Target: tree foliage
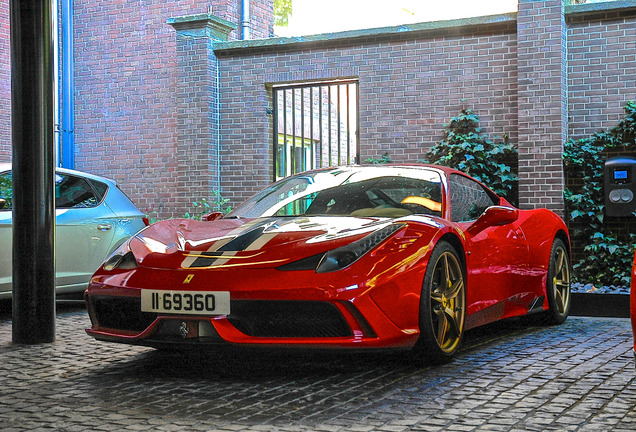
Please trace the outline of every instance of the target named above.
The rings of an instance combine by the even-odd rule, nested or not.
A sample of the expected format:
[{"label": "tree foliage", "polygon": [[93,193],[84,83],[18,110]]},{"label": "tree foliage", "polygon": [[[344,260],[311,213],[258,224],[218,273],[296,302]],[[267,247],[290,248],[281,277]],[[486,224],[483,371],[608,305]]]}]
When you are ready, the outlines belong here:
[{"label": "tree foliage", "polygon": [[292,14],[292,0],[274,0],[274,25],[280,27],[287,27],[289,23],[289,18]]}]

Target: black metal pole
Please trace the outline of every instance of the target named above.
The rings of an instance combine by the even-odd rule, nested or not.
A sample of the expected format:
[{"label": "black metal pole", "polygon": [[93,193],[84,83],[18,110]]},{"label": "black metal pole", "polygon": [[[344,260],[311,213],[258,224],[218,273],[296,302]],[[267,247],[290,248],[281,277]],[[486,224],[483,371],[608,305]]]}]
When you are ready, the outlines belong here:
[{"label": "black metal pole", "polygon": [[54,65],[53,22],[53,4],[51,0],[10,0],[12,133],[13,193],[13,342],[29,344],[55,341],[55,286],[54,241],[55,215],[53,189],[54,181]]}]

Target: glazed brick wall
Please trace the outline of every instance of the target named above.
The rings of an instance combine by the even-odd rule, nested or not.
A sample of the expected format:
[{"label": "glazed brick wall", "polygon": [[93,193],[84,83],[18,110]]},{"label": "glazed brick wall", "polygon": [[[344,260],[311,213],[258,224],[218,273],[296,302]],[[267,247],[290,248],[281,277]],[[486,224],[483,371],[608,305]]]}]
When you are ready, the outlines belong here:
[{"label": "glazed brick wall", "polygon": [[627,101],[636,99],[636,10],[631,10],[576,15],[568,18],[568,43],[569,137],[576,139],[585,138],[602,129],[609,130],[624,116],[624,107]]},{"label": "glazed brick wall", "polygon": [[[273,36],[273,0],[250,0],[250,15],[249,26],[251,34],[249,39],[267,38]],[[241,28],[241,0],[218,0],[213,2],[212,7],[212,13],[217,16],[231,22],[236,25],[236,30],[229,33],[228,40],[234,40],[243,39]]]},{"label": "glazed brick wall", "polygon": [[[564,215],[562,154],[563,142],[569,137],[587,136],[602,127],[611,127],[621,118],[625,101],[635,98],[634,54],[636,50],[634,9],[615,2],[613,11],[576,12],[564,16],[564,4],[559,0],[536,1],[520,0],[515,29],[481,28],[475,33],[459,28],[443,33],[397,36],[390,40],[372,39],[307,45],[300,49],[287,46],[265,49],[221,51],[222,174],[223,193],[237,203],[271,180],[271,119],[263,115],[271,105],[271,94],[266,90],[270,84],[353,77],[360,79],[360,138],[361,160],[388,152],[396,162],[422,160],[428,148],[440,138],[443,125],[463,105],[473,108],[480,117],[483,131],[492,136],[506,134],[520,146],[520,199],[522,208],[548,207]],[[505,39],[502,58],[490,58],[497,46],[485,47],[503,34]]]},{"label": "glazed brick wall", "polygon": [[274,36],[273,19],[273,1],[251,1],[250,12],[251,18],[250,23],[251,35],[251,39],[264,38],[268,38]]},{"label": "glazed brick wall", "polygon": [[[198,172],[177,172],[180,160],[177,156],[179,109],[177,85],[183,78],[177,63],[177,40],[175,30],[166,23],[167,19],[187,15],[206,13],[211,9],[221,17],[232,22],[238,22],[240,15],[237,5],[240,0],[216,1],[183,0],[170,2],[160,0],[95,2],[84,0],[75,0],[75,122],[76,168],[116,179],[141,210],[149,213],[155,211],[164,217],[183,215],[183,206],[174,204],[180,199],[175,197],[176,189],[181,194]],[[209,96],[194,91],[187,96],[195,105]],[[206,191],[194,191],[185,200],[196,200],[206,195]]]},{"label": "glazed brick wall", "polygon": [[[213,2],[210,6],[211,10],[211,13],[218,17],[220,17],[236,25],[236,30],[229,33],[228,40],[235,40],[240,39],[240,0],[218,0]],[[193,15],[198,12],[193,11],[185,11],[184,15]]]},{"label": "glazed brick wall", "polygon": [[183,211],[192,211],[191,203],[209,197],[209,191],[219,189],[218,180],[218,146],[217,142],[218,130],[218,83],[217,62],[212,48],[213,40],[206,35],[207,25],[211,22],[207,19],[172,24],[177,32],[176,38],[177,42],[176,52],[178,76],[176,91],[178,136],[176,149],[177,163],[176,178],[179,179],[174,190],[175,194],[172,206]]},{"label": "glazed brick wall", "polygon": [[7,162],[11,160],[11,82],[10,59],[10,39],[9,16],[9,0],[0,0],[0,162]]},{"label": "glazed brick wall", "polygon": [[150,0],[138,3],[125,1],[101,2],[77,0],[75,6],[74,48],[75,52],[75,123],[76,169],[114,178],[142,211],[162,210],[164,203],[169,202],[176,179],[168,173],[175,172],[176,120],[174,89],[176,81],[174,30],[166,24],[166,19],[192,8],[205,11],[206,5],[195,6],[194,2],[166,2],[159,0]]},{"label": "glazed brick wall", "polygon": [[426,32],[414,35],[362,39],[347,43],[316,43],[301,48],[217,51],[220,63],[222,193],[235,202],[241,201],[272,181],[271,116],[266,113],[271,106],[271,94],[267,85],[279,83],[353,77],[359,78],[359,134],[361,158],[378,157],[387,151],[395,162],[415,162],[424,158],[428,149],[442,137],[444,124],[464,107],[473,108],[479,116],[483,132],[493,136],[507,134],[513,142],[517,139],[517,99],[516,30],[514,22],[479,29]]},{"label": "glazed brick wall", "polygon": [[[525,161],[549,159],[550,163],[535,163],[544,177],[529,174],[527,163],[524,169],[525,194],[533,193],[524,205],[535,205],[535,190],[547,206],[560,197],[559,144],[552,138],[551,150],[523,147],[531,130],[546,120],[540,104],[524,108],[518,97],[535,60],[519,62],[522,44],[517,28],[527,17],[481,28],[459,26],[437,31],[393,35],[389,37],[344,38],[333,42],[272,46],[265,48],[219,50],[220,82],[218,86],[218,106],[205,109],[220,109],[221,129],[205,124],[205,137],[220,146],[223,168],[219,174],[215,159],[207,164],[209,184],[222,175],[222,192],[236,203],[271,181],[271,117],[266,113],[271,104],[270,84],[354,76],[360,80],[360,128],[361,158],[378,157],[387,151],[395,161],[416,161],[424,157],[427,149],[441,138],[443,125],[464,106],[473,108],[480,117],[483,131],[492,137],[505,134],[527,150]],[[194,93],[177,96],[184,71],[178,63],[177,37],[167,18],[211,12],[240,26],[239,0],[180,0],[175,2],[115,0],[110,2],[75,1],[76,161],[77,168],[116,178],[142,210],[153,208],[164,216],[179,215],[174,190],[187,191],[197,173],[184,172],[188,157],[179,159],[179,134],[186,130],[188,116],[179,111],[191,97],[194,106],[209,96]],[[557,17],[550,18],[560,29],[552,34],[567,37],[567,65],[564,97],[560,94],[557,112],[568,112],[559,121],[557,134],[578,138],[588,136],[600,128],[611,128],[621,118],[626,100],[635,99],[635,9],[616,2],[618,9],[604,12],[573,13],[566,15],[565,27]],[[10,159],[10,93],[8,1],[0,0],[0,45],[0,99],[0,160]],[[271,35],[271,0],[251,1],[253,37],[265,37]],[[198,61],[213,69],[213,52]],[[529,2],[524,2],[555,7],[558,0]],[[539,27],[548,25],[541,17],[527,21]],[[202,196],[197,189],[188,197],[195,200]],[[238,31],[233,31],[229,39],[239,38]],[[538,134],[537,141],[545,141],[544,134]],[[523,104],[532,99],[525,94]]]},{"label": "glazed brick wall", "polygon": [[519,98],[519,204],[521,208],[547,207],[563,215],[564,211],[563,191],[564,187],[563,165],[562,161],[563,145],[567,136],[566,109],[567,94],[566,77],[566,49],[564,8],[562,0],[535,1],[531,0],[520,0],[517,18]]}]

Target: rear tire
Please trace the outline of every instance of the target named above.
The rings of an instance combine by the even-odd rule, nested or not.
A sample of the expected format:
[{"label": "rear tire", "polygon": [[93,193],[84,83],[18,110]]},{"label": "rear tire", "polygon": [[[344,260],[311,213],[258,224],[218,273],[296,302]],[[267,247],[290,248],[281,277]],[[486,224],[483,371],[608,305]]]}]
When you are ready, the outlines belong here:
[{"label": "rear tire", "polygon": [[561,324],[565,322],[569,314],[571,301],[570,262],[568,251],[564,243],[561,239],[556,238],[553,243],[547,277],[546,286],[546,292],[549,308],[544,314],[545,323],[549,325]]},{"label": "rear tire", "polygon": [[464,273],[459,256],[455,248],[445,241],[441,241],[434,248],[426,269],[420,302],[420,315],[419,319],[420,335],[413,351],[418,360],[424,360],[429,363],[440,364],[450,361],[459,348],[464,332],[464,323],[466,315],[466,290]]}]

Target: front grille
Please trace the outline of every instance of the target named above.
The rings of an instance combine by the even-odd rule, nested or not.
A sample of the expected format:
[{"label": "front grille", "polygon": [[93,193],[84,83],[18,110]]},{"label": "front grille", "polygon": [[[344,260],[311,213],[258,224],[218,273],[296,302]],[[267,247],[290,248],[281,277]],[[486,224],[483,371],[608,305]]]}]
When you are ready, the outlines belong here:
[{"label": "front grille", "polygon": [[255,337],[306,338],[347,337],[352,335],[351,329],[337,308],[330,303],[314,301],[293,301],[237,300],[231,302],[231,313],[227,318],[237,329],[247,335]]},{"label": "front grille", "polygon": [[107,328],[141,332],[147,328],[157,317],[156,313],[141,312],[141,298],[132,297],[92,296],[90,300],[98,325]]}]

